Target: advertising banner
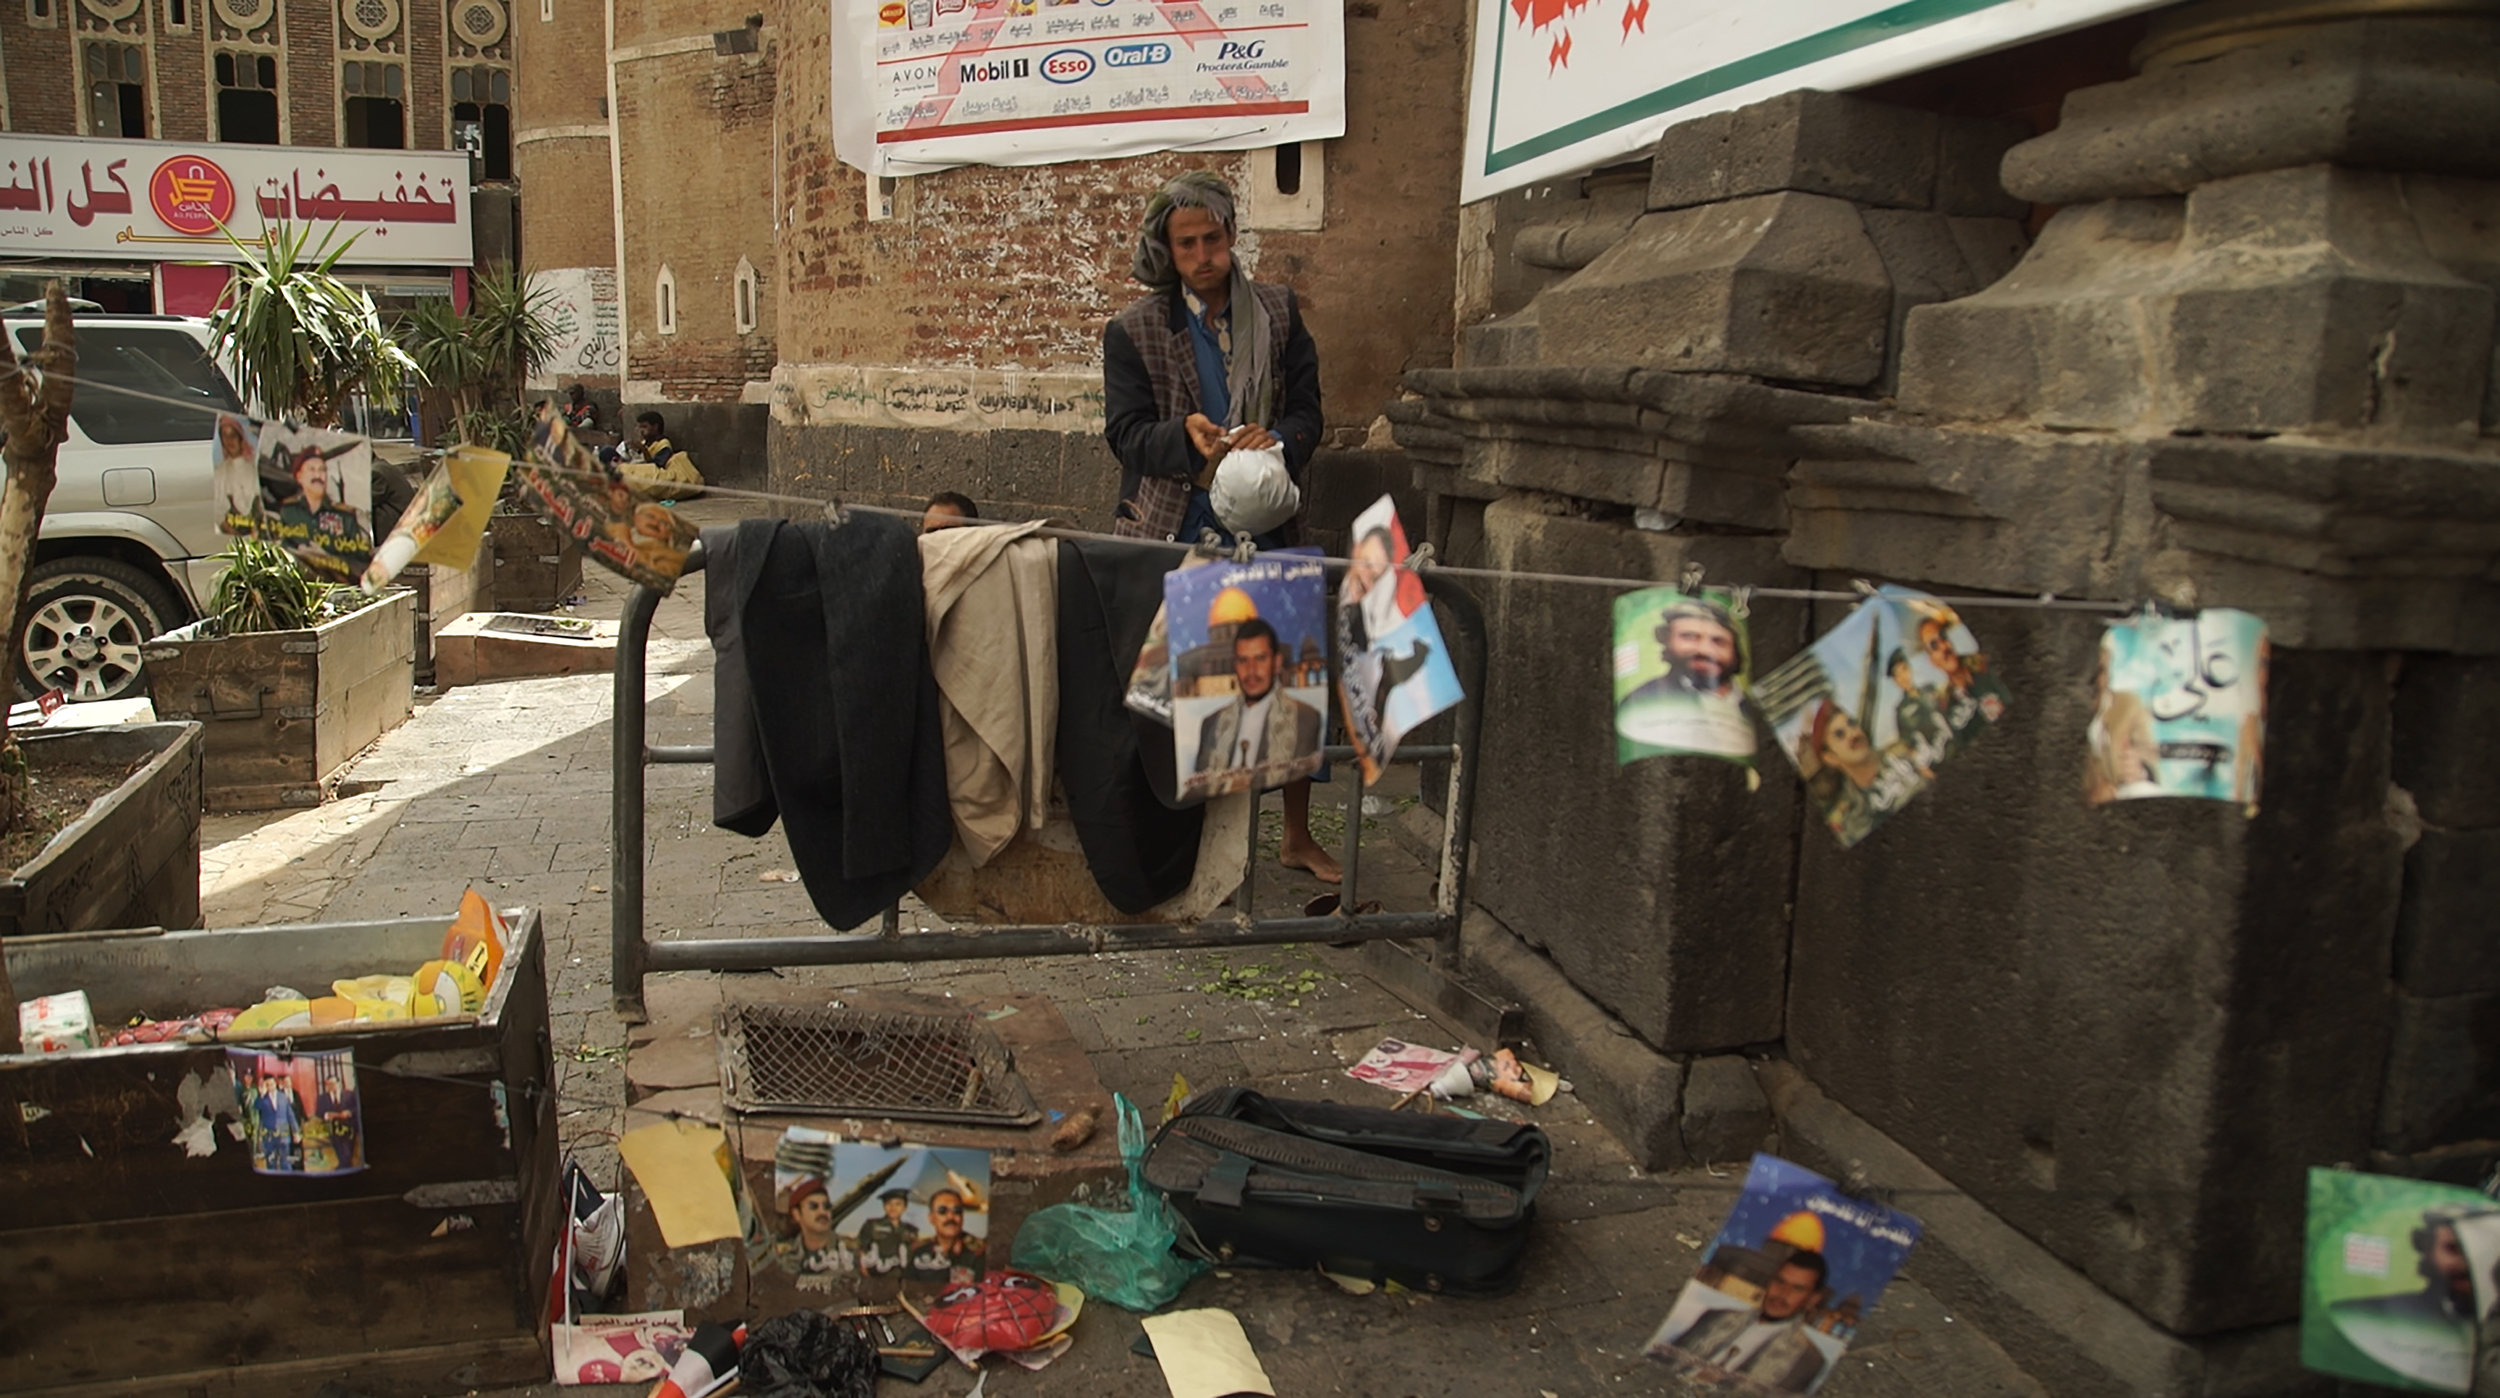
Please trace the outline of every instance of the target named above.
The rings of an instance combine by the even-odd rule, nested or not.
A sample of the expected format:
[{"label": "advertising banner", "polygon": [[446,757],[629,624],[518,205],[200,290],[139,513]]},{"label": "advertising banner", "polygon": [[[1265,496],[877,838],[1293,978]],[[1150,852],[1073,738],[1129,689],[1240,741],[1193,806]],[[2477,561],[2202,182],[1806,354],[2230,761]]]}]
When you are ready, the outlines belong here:
[{"label": "advertising banner", "polygon": [[257,146],[0,134],[0,254],[172,261],[239,259],[220,227],[249,244],[272,222],[339,226],[341,236],[358,235],[341,263],[467,267],[472,261],[469,165],[464,153]]},{"label": "advertising banner", "polygon": [[1645,0],[1478,0],[1462,199],[1468,201],[1641,154],[1671,125],[1800,89],[1848,90],[2154,6],[2161,0],[1783,0],[1672,6]]},{"label": "advertising banner", "polygon": [[1124,156],[1166,149],[1245,149],[1344,134],[1343,7],[1320,0],[1213,0],[1158,4],[1150,0],[837,0],[834,13],[833,115],[837,152],[846,163],[876,176],[901,176],[968,164],[1023,165]]}]

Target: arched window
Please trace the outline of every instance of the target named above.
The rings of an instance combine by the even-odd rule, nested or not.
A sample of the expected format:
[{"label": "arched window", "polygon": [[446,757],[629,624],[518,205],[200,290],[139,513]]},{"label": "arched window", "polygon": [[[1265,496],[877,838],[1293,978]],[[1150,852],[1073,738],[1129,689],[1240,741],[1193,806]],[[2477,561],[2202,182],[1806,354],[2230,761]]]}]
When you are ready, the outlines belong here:
[{"label": "arched window", "polygon": [[733,312],[737,334],[755,333],[759,322],[759,296],[757,274],[751,263],[743,256],[737,267],[733,283]]},{"label": "arched window", "polygon": [[673,335],[677,329],[676,281],[672,270],[664,264],[658,274],[655,293],[655,310],[656,330],[663,335]]}]

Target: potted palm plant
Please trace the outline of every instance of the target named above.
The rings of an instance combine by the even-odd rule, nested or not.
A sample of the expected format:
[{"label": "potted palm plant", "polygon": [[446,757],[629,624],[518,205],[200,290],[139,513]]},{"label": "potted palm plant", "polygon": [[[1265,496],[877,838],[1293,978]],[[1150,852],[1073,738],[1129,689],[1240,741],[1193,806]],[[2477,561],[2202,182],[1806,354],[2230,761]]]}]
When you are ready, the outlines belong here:
[{"label": "potted palm plant", "polygon": [[[14,734],[6,708],[0,712],[0,870],[0,933],[81,931],[140,924],[185,927],[198,923],[201,728],[196,723],[159,723],[74,732]],[[0,336],[0,463],[5,463],[5,484],[0,486],[0,597],[19,600],[49,497],[76,384],[77,339],[65,290],[57,280],[48,287],[43,343],[20,364],[12,338]],[[0,1024],[0,1050],[15,1047],[14,1017]],[[11,999],[5,974],[0,974],[0,1002]]]},{"label": "potted palm plant", "polygon": [[[425,380],[435,409],[448,424],[447,441],[489,447],[518,457],[526,448],[527,416],[524,387],[530,375],[550,360],[558,339],[551,290],[533,287],[509,263],[481,268],[472,278],[469,306],[464,313],[443,300],[422,302],[398,324],[398,337]],[[553,605],[544,585],[533,578],[541,554],[570,548],[574,580],[578,578],[580,550],[536,512],[501,504],[472,572],[458,579],[422,565],[411,566],[401,577],[418,595],[421,625],[418,662],[420,677],[430,677],[433,639],[464,610],[487,610],[498,605]]]},{"label": "potted palm plant", "polygon": [[[464,316],[445,303],[427,303],[410,314],[400,328],[402,341],[428,382],[455,440],[491,447],[518,457],[525,451],[530,418],[525,389],[528,378],[549,361],[558,342],[552,291],[535,286],[507,263],[483,269],[472,281],[471,305]],[[560,604],[580,581],[581,548],[550,516],[508,494],[495,513],[487,551],[493,554],[492,598],[497,606],[515,610],[546,610]]]},{"label": "potted palm plant", "polygon": [[[217,810],[319,804],[326,784],[355,752],[408,717],[413,699],[415,606],[407,591],[394,589],[377,597],[317,583],[275,545],[241,539],[227,554],[208,617],[145,644],[143,669],[158,716],[204,722],[207,802]],[[239,388],[271,416],[328,428],[353,392],[388,399],[422,372],[385,327],[369,295],[337,278],[333,268],[354,240],[279,222],[256,244],[237,243],[239,262],[211,320],[212,348],[237,370]]]}]

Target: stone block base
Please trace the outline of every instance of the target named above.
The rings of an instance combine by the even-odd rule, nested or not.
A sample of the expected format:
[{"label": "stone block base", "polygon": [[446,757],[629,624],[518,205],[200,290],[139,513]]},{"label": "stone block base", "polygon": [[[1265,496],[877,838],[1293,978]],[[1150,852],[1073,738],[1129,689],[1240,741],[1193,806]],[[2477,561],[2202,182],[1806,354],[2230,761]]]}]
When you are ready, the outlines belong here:
[{"label": "stone block base", "polygon": [[613,669],[618,623],[514,613],[476,612],[464,615],[446,626],[435,639],[435,683],[448,687],[511,679],[605,672]]}]

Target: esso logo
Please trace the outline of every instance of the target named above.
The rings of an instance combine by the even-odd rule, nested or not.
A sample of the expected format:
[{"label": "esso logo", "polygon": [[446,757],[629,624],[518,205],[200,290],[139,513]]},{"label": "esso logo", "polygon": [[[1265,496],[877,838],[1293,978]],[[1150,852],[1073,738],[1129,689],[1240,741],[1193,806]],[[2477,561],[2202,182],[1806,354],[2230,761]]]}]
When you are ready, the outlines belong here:
[{"label": "esso logo", "polygon": [[1050,54],[1042,60],[1041,75],[1048,81],[1058,84],[1071,84],[1082,80],[1091,74],[1095,66],[1095,59],[1085,51],[1073,49],[1063,49]]},{"label": "esso logo", "polygon": [[194,236],[212,234],[232,216],[236,200],[235,185],[223,169],[208,158],[180,154],[159,164],[148,183],[150,206],[162,222],[179,233]]},{"label": "esso logo", "polygon": [[1104,51],[1103,60],[1109,67],[1120,68],[1161,64],[1169,61],[1173,51],[1168,43],[1157,41],[1112,45]]}]

